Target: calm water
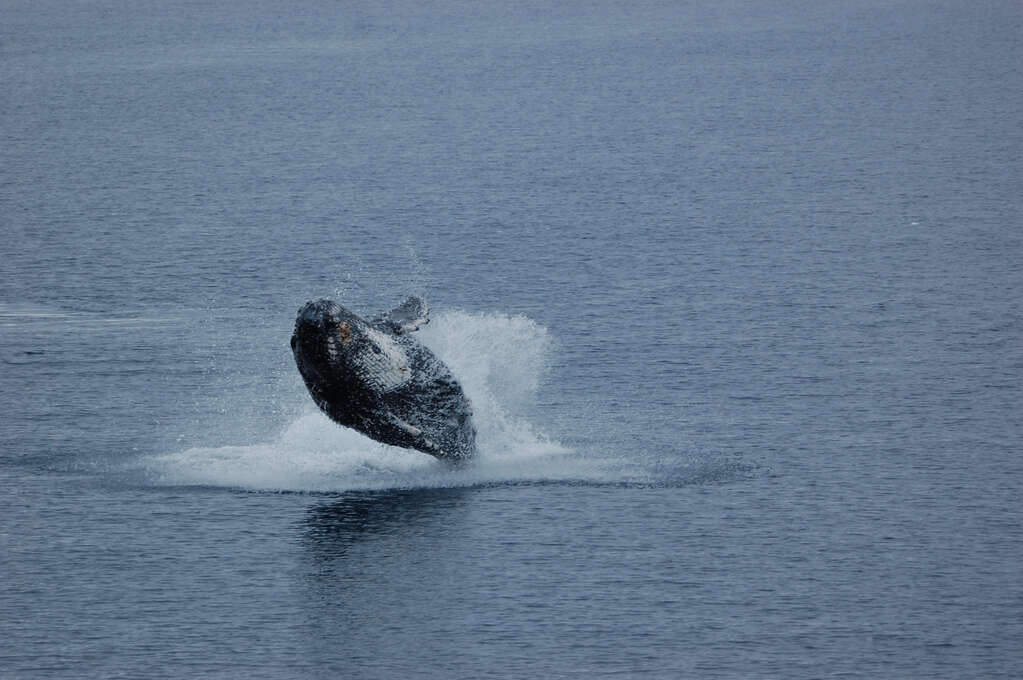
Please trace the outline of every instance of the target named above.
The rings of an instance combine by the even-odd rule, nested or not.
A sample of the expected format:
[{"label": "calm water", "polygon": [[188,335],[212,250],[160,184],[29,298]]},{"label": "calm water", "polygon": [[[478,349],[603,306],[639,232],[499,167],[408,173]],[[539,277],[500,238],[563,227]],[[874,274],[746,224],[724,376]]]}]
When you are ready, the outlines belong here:
[{"label": "calm water", "polygon": [[[0,678],[754,677],[1023,677],[1023,160],[1023,9],[1015,2],[577,3],[345,3],[25,2],[0,2]],[[384,447],[331,424],[314,410],[287,347],[295,311],[308,298],[329,295],[366,314],[390,307],[412,292],[431,300],[435,319],[419,336],[451,364],[476,406],[482,457],[472,468],[454,471],[421,454]]]}]

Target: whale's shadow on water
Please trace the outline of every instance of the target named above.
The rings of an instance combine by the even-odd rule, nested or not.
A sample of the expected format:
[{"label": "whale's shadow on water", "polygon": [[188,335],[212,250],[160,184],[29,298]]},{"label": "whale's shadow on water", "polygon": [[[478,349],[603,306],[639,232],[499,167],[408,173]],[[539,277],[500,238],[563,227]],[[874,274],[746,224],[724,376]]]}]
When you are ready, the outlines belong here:
[{"label": "whale's shadow on water", "polygon": [[464,511],[465,497],[469,489],[457,488],[397,490],[367,492],[353,492],[310,507],[306,514],[304,542],[311,552],[314,561],[323,565],[345,556],[355,544],[368,540],[402,536],[411,532],[419,532],[434,522],[448,523]]}]

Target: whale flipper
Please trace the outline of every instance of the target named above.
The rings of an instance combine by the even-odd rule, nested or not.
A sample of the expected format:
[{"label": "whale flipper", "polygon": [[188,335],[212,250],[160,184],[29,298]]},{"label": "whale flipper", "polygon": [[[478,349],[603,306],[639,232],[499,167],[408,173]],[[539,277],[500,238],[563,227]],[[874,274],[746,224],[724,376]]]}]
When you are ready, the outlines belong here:
[{"label": "whale flipper", "polygon": [[411,438],[414,443],[414,447],[433,454],[443,456],[444,452],[439,446],[426,436],[423,430],[409,423],[388,410],[385,420],[387,424],[396,429],[401,433]]},{"label": "whale flipper", "polygon": [[375,317],[370,322],[371,324],[384,327],[397,334],[411,333],[429,322],[429,308],[425,300],[417,296],[410,296],[399,306]]}]

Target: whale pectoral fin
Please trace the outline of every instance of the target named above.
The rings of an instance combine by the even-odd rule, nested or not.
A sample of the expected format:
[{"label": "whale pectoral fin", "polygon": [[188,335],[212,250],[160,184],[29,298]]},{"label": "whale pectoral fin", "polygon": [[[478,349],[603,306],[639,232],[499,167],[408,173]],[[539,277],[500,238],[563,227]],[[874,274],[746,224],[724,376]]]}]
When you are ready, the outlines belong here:
[{"label": "whale pectoral fin", "polygon": [[385,327],[395,333],[400,334],[413,332],[423,325],[429,323],[429,308],[425,300],[417,296],[410,296],[399,306],[372,319],[370,323]]},{"label": "whale pectoral fin", "polygon": [[420,450],[435,455],[441,455],[444,453],[439,446],[427,437],[421,429],[396,416],[393,412],[388,411],[386,419],[389,424],[398,430],[405,436],[409,438],[411,445]]}]

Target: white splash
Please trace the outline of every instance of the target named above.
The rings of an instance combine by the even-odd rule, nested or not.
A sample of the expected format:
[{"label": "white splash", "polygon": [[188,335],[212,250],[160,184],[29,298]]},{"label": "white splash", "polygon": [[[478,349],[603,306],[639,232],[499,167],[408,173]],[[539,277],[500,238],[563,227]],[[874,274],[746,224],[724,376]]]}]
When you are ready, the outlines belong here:
[{"label": "white splash", "polygon": [[514,481],[590,479],[601,476],[596,467],[535,428],[519,414],[536,396],[551,343],[547,330],[524,316],[451,312],[438,315],[416,335],[444,361],[461,382],[473,406],[479,455],[471,464],[458,469],[422,453],[380,444],[354,431],[337,426],[312,406],[286,427],[275,441],[259,444],[195,448],[150,459],[147,468],[158,482],[168,484],[224,486],[250,489],[312,491],[462,486]]}]

